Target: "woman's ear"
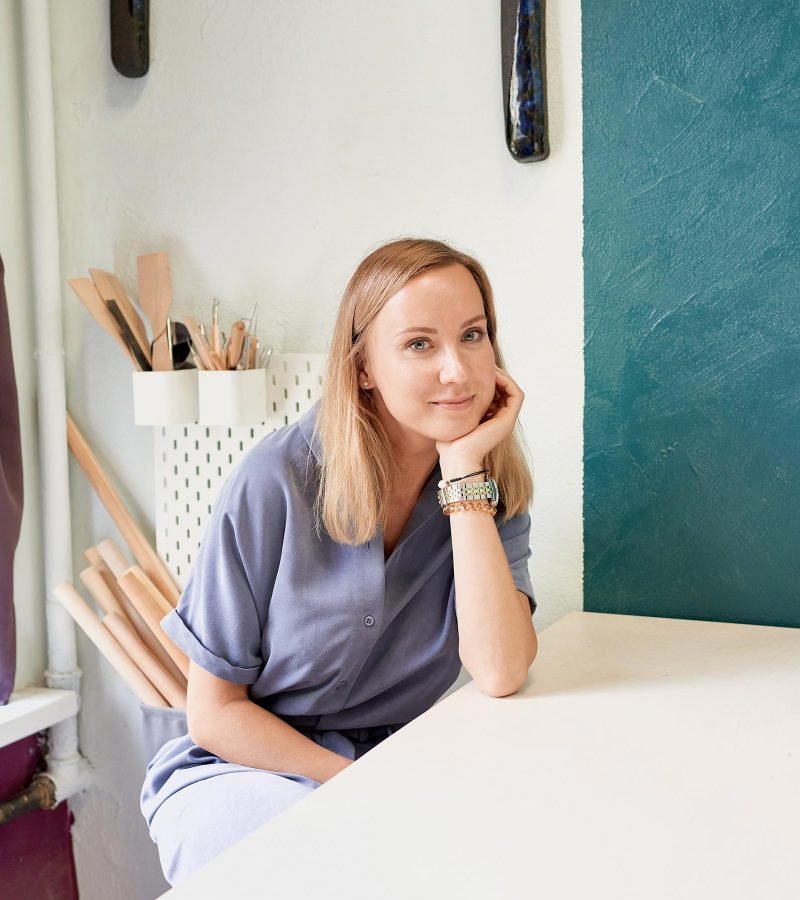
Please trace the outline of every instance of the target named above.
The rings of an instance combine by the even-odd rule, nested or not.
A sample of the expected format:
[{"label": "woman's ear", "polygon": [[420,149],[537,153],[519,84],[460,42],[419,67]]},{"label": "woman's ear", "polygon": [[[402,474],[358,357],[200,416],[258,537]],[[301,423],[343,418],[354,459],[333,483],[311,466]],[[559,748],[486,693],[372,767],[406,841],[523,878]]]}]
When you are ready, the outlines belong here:
[{"label": "woman's ear", "polygon": [[359,386],[363,388],[368,389],[372,387],[372,381],[366,369],[362,367],[358,372],[358,382]]}]

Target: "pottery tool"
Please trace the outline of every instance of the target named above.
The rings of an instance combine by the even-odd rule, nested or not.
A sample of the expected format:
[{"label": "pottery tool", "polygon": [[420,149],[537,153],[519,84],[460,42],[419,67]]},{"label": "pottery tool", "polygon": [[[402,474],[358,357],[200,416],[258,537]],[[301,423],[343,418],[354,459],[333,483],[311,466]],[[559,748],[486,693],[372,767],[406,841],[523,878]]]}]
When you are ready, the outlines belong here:
[{"label": "pottery tool", "polygon": [[152,363],[154,371],[167,371],[171,369],[170,356],[166,333],[166,320],[172,301],[172,291],[168,255],[165,251],[138,256],[137,261],[140,306],[151,323],[152,345]]},{"label": "pottery tool", "polygon": [[97,291],[105,302],[114,301],[132,334],[136,344],[148,363],[148,367],[152,369],[151,350],[144,323],[128,298],[120,281],[115,274],[96,269],[90,269],[89,271]]},{"label": "pottery tool", "polygon": [[266,346],[259,351],[258,360],[258,366],[265,369],[268,369],[270,359],[273,352],[272,346]]},{"label": "pottery tool", "polygon": [[105,304],[115,321],[119,332],[140,370],[145,371],[152,371],[152,366],[149,357],[149,352],[146,354],[140,346],[134,334],[115,300],[106,300]]},{"label": "pottery tool", "polygon": [[220,367],[219,363],[215,361],[212,354],[212,350],[202,333],[194,317],[186,316],[184,321],[192,342],[192,348],[199,358],[204,368],[211,371],[216,370]]},{"label": "pottery tool", "polygon": [[117,343],[136,368],[140,368],[118,329],[117,324],[91,280],[87,278],[74,278],[67,281],[87,310],[104,331],[108,333]]},{"label": "pottery tool", "polygon": [[252,336],[247,332],[244,333],[243,345],[239,361],[236,367],[237,370],[241,371],[246,369],[249,357],[250,347],[252,340]]},{"label": "pottery tool", "polygon": [[214,298],[212,305],[212,315],[211,336],[211,340],[210,344],[211,348],[215,353],[220,354],[221,350],[219,320],[219,300]]},{"label": "pottery tool", "polygon": [[258,338],[251,334],[251,341],[248,348],[246,368],[249,369],[254,369],[256,365],[259,342]]},{"label": "pottery tool", "polygon": [[220,353],[212,349],[209,351],[209,355],[214,366],[216,370],[223,371],[227,368],[225,362],[222,357]]},{"label": "pottery tool", "polygon": [[188,658],[171,640],[161,627],[160,620],[164,617],[159,607],[132,572],[128,571],[118,579],[120,585],[125,592],[161,645],[187,680],[189,668]]},{"label": "pottery tool", "polygon": [[230,370],[236,369],[241,358],[245,332],[245,325],[240,319],[233,323],[226,350],[226,368]]},{"label": "pottery tool", "polygon": [[159,664],[126,620],[115,611],[103,616],[102,622],[133,661],[166,699],[173,708],[186,709],[186,688],[180,684]]},{"label": "pottery tool", "polygon": [[180,594],[168,570],[135,523],[112,486],[109,480],[71,416],[67,412],[67,434],[69,448],[84,471],[98,496],[102,501],[129,547],[136,561],[173,606],[177,604]]},{"label": "pottery tool", "polygon": [[85,601],[70,583],[65,581],[54,588],[53,593],[76,622],[129,686],[143,704],[158,707],[167,707],[168,703],[134,662],[130,658],[110,632],[103,625]]},{"label": "pottery tool", "polygon": [[191,364],[184,365],[190,354],[191,350],[190,336],[187,328],[181,321],[167,319],[170,324],[172,336],[172,343],[171,356],[173,363],[175,369],[191,367]]}]

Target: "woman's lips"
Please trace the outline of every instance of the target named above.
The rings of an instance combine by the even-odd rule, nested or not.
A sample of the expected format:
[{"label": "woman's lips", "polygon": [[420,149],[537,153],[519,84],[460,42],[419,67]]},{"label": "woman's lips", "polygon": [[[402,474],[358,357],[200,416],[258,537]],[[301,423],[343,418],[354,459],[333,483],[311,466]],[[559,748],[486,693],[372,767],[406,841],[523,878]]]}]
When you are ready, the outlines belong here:
[{"label": "woman's lips", "polygon": [[443,409],[456,411],[466,409],[472,402],[475,396],[471,396],[459,402],[434,402],[434,405],[436,405]]}]

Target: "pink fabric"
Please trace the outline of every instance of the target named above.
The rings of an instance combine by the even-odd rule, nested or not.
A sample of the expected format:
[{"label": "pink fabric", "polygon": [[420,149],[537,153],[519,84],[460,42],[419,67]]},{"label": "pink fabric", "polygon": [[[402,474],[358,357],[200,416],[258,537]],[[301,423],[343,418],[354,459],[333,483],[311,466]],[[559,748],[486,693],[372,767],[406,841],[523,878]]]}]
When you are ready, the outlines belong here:
[{"label": "pink fabric", "polygon": [[4,266],[0,257],[0,705],[6,704],[13,688],[16,666],[15,621],[13,597],[13,562],[20,531],[23,505],[23,478],[16,382],[15,378],[4,279]]}]

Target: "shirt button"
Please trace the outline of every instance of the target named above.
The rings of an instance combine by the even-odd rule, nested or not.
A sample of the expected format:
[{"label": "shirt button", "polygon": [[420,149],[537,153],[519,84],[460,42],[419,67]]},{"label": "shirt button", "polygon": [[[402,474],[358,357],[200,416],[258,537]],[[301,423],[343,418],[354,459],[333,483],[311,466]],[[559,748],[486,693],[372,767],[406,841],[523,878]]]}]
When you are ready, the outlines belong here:
[{"label": "shirt button", "polygon": [[371,615],[367,615],[364,619],[364,624],[368,627],[374,626],[375,620]]},{"label": "shirt button", "polygon": [[345,687],[347,683],[346,680],[342,680],[344,681],[339,682],[336,688],[337,690],[341,689]]}]

